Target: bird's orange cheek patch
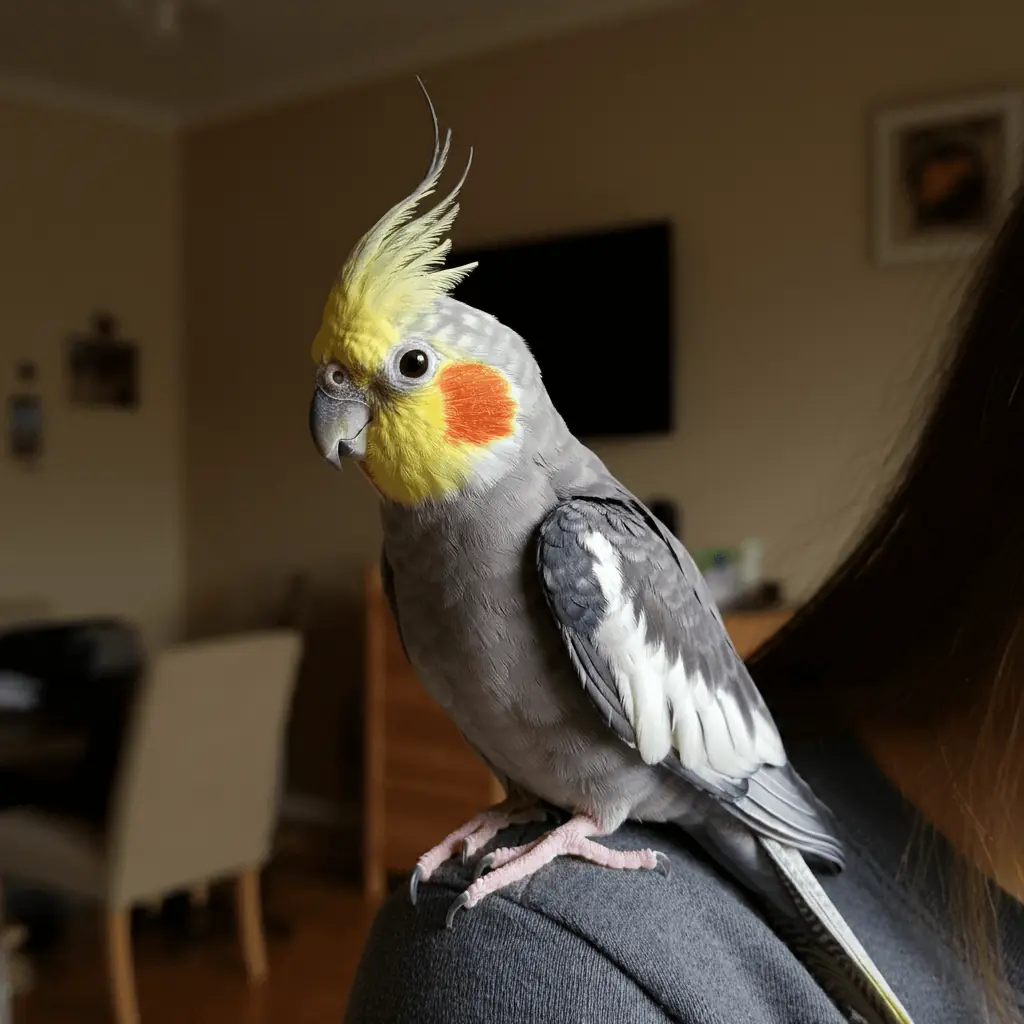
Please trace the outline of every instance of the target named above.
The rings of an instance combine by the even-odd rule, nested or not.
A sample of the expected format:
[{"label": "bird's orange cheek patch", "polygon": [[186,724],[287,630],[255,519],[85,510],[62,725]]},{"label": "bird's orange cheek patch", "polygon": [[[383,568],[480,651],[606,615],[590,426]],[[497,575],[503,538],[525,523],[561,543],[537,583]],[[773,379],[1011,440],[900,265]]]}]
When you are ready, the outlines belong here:
[{"label": "bird's orange cheek patch", "polygon": [[516,404],[511,394],[508,382],[499,372],[481,364],[465,362],[452,364],[444,368],[439,380],[439,385],[444,398],[446,437],[450,442],[466,442],[476,445],[483,445],[510,436],[514,429]]}]

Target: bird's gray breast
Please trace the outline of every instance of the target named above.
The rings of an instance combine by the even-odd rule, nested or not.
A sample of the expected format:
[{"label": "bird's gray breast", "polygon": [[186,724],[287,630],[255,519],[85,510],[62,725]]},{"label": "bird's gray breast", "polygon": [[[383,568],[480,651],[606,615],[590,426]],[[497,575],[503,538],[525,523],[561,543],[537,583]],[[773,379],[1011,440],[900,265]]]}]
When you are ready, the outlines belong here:
[{"label": "bird's gray breast", "polygon": [[477,733],[499,724],[545,725],[558,722],[567,711],[564,690],[572,691],[565,673],[563,649],[547,611],[531,558],[532,523],[469,519],[452,510],[439,522],[386,530],[385,553],[394,575],[394,599],[406,649],[426,688],[463,729]]},{"label": "bird's gray breast", "polygon": [[650,801],[658,775],[608,729],[579,685],[543,595],[535,567],[534,534],[545,510],[529,513],[518,502],[501,509],[476,509],[471,517],[454,508],[430,520],[396,514],[385,516],[385,555],[393,573],[393,598],[404,644],[421,681],[466,737],[500,772],[543,799],[572,810],[586,810],[613,818],[624,817]]}]

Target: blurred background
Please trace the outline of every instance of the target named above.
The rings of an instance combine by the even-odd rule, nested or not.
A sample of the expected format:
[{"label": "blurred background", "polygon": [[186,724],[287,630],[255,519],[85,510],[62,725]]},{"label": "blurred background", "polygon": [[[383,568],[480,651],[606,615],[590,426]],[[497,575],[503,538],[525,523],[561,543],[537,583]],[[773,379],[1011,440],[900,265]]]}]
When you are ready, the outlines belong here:
[{"label": "blurred background", "polygon": [[[1024,8],[1015,0],[880,0],[823,4],[814,0],[375,0],[0,0],[0,614],[0,860],[18,1021],[301,1021],[339,1019],[374,901],[446,828],[494,794],[493,785],[421,696],[397,648],[372,567],[380,539],[375,501],[359,474],[331,472],[309,441],[310,345],[332,280],[357,237],[420,180],[429,158],[430,124],[414,75],[420,73],[453,140],[452,165],[475,152],[454,237],[456,249],[499,253],[516,269],[495,295],[509,324],[532,315],[539,358],[552,375],[597,359],[609,386],[664,405],[654,422],[591,425],[589,440],[623,482],[657,506],[733,597],[748,648],[778,624],[828,570],[899,464],[960,294],[1021,173]],[[537,315],[533,292],[604,327],[584,338]],[[582,240],[586,275],[563,265],[569,239]],[[638,246],[630,231],[646,224],[662,243]]]}]

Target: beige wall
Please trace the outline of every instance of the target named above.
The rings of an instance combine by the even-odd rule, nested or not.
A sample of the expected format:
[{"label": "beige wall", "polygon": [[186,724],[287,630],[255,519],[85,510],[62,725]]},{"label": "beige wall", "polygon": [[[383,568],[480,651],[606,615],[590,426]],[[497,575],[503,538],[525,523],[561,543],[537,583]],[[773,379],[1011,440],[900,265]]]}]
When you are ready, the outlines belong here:
[{"label": "beige wall", "polygon": [[[477,152],[455,238],[462,244],[653,217],[670,217],[678,226],[678,431],[670,438],[609,444],[600,449],[614,471],[640,494],[667,493],[682,502],[687,543],[697,546],[759,536],[766,542],[766,565],[797,597],[822,576],[870,499],[886,454],[905,423],[966,270],[961,266],[877,270],[867,259],[866,118],[879,105],[1024,82],[1024,7],[1010,3],[951,3],[824,4],[815,0],[719,3],[601,31],[429,69],[426,77],[444,123],[453,125],[457,164],[471,143]],[[374,501],[355,472],[338,478],[316,458],[304,422],[312,378],[308,350],[331,279],[357,235],[418,180],[429,154],[428,124],[412,76],[193,132],[184,142],[187,419],[187,564],[190,607],[199,622],[266,613],[292,571],[309,570],[321,590],[324,635],[322,676],[300,700],[304,758],[345,758],[344,744],[358,735],[359,569],[374,556],[378,537]],[[644,369],[623,363],[609,375],[643,388]]]},{"label": "beige wall", "polygon": [[[139,621],[151,643],[159,643],[177,627],[182,587],[180,436],[177,155],[173,138],[83,115],[0,101],[0,386],[5,420],[0,457],[0,605],[26,599],[43,600],[56,615],[116,613]],[[97,307],[113,311],[126,334],[140,341],[142,406],[135,414],[78,408],[67,403],[63,373],[63,341],[69,333],[87,328]],[[16,390],[15,361],[24,358],[37,361],[46,420],[45,457],[28,470],[9,459],[6,420],[7,396]]]}]

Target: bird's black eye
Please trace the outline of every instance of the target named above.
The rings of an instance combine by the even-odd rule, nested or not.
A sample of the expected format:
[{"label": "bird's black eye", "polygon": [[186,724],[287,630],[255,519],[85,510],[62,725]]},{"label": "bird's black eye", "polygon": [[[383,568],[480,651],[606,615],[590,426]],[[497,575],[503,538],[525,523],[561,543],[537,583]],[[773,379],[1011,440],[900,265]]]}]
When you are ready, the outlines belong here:
[{"label": "bird's black eye", "polygon": [[414,379],[420,378],[428,371],[429,363],[427,353],[419,349],[414,349],[404,353],[399,362],[399,371],[404,377]]}]

